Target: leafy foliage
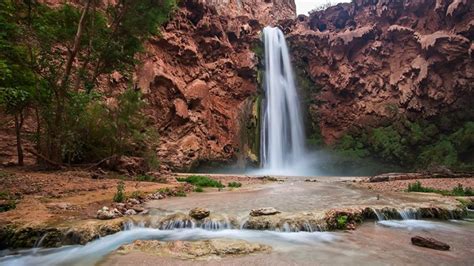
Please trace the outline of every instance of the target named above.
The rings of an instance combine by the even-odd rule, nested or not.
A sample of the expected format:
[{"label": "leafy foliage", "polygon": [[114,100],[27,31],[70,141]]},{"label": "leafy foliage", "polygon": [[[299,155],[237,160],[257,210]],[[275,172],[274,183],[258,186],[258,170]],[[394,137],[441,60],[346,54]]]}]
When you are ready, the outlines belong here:
[{"label": "leafy foliage", "polygon": [[376,128],[356,133],[344,135],[335,146],[335,150],[340,154],[347,157],[355,159],[366,158],[370,157],[379,159],[383,162],[395,163],[409,168],[418,167],[422,168],[434,165],[441,165],[453,168],[473,168],[474,164],[473,157],[470,155],[474,153],[474,122],[468,121],[462,122],[470,118],[464,118],[459,126],[453,130],[453,128],[442,130],[442,125],[437,122],[431,122],[425,121],[413,122],[406,120],[402,120],[389,126]]},{"label": "leafy foliage", "polygon": [[9,193],[5,191],[0,191],[0,200],[4,201],[2,202],[0,202],[0,213],[3,212],[5,212],[16,208],[16,201],[14,197]]},{"label": "leafy foliage", "polygon": [[178,178],[176,179],[180,182],[186,182],[194,185],[200,187],[214,187],[221,188],[225,186],[219,181],[213,179],[207,176],[192,175],[185,178]]},{"label": "leafy foliage", "polygon": [[152,168],[156,168],[158,164],[153,152],[158,142],[158,137],[156,132],[147,126],[147,119],[142,112],[144,105],[140,92],[129,89],[119,96],[116,105],[109,106],[104,103],[98,94],[77,93],[68,107],[69,113],[68,125],[65,129],[63,157],[69,162],[74,162],[95,161],[113,155],[120,155],[141,156],[147,159],[148,164]]},{"label": "leafy foliage", "polygon": [[345,229],[347,225],[348,220],[348,216],[344,215],[341,215],[337,217],[337,229]]},{"label": "leafy foliage", "polygon": [[153,181],[155,178],[153,176],[145,174],[141,175],[134,176],[136,177],[134,178],[138,181]]},{"label": "leafy foliage", "polygon": [[148,161],[156,167],[158,163],[153,149],[144,149],[152,134],[148,129],[149,127],[141,112],[144,102],[138,92],[128,90],[120,96],[116,107],[105,105],[103,96],[93,92],[101,75],[119,70],[126,77],[133,68],[136,54],[143,51],[143,43],[151,34],[159,34],[158,30],[160,25],[167,21],[176,4],[175,0],[144,0],[111,2],[104,7],[94,0],[87,0],[77,5],[64,4],[59,7],[51,8],[45,4],[35,1],[21,1],[5,0],[0,2],[0,93],[0,104],[5,113],[14,115],[20,130],[22,123],[22,113],[25,108],[35,109],[37,130],[34,138],[38,152],[50,161],[60,162],[89,162],[96,161],[112,154],[131,154],[146,157]]},{"label": "leafy foliage", "polygon": [[125,201],[126,197],[125,196],[125,184],[123,180],[120,180],[117,185],[117,191],[114,196],[113,201],[116,202],[121,202]]},{"label": "leafy foliage", "polygon": [[471,187],[465,188],[463,188],[462,184],[459,184],[450,191],[444,190],[438,190],[433,188],[427,187],[423,187],[419,181],[417,181],[414,183],[408,184],[408,188],[407,191],[410,192],[419,192],[432,193],[436,193],[441,194],[447,196],[474,196],[474,192]]},{"label": "leafy foliage", "polygon": [[243,185],[239,182],[229,182],[228,185],[228,187],[233,188],[238,188],[242,186]]}]

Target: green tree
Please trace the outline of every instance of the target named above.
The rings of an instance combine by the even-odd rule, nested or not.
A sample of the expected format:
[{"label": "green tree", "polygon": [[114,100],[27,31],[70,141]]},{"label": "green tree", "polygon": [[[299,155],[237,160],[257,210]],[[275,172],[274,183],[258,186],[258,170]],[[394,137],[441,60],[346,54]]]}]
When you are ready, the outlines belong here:
[{"label": "green tree", "polygon": [[[0,25],[2,29],[0,33],[0,66],[2,97],[6,112],[16,115],[20,129],[23,109],[30,104],[36,110],[37,132],[36,136],[38,156],[51,163],[65,161],[73,161],[80,156],[84,159],[85,154],[78,154],[92,146],[79,138],[84,127],[78,126],[79,122],[89,116],[88,112],[101,112],[103,117],[109,118],[113,114],[117,115],[107,130],[113,131],[113,136],[123,140],[131,136],[140,136],[134,127],[135,123],[125,123],[124,120],[136,120],[141,112],[135,111],[142,108],[142,101],[128,101],[138,104],[130,109],[110,110],[101,105],[102,98],[92,93],[101,75],[117,70],[126,74],[133,68],[135,55],[142,50],[144,41],[152,34],[157,34],[160,25],[166,21],[176,5],[174,0],[120,0],[105,7],[97,0],[86,0],[74,6],[66,4],[58,8],[51,8],[35,1],[17,1],[7,0],[0,3]],[[124,149],[111,145],[108,153]],[[115,146],[127,145],[114,140]],[[127,91],[122,97],[130,96]]]},{"label": "green tree", "polygon": [[22,166],[24,162],[23,153],[21,131],[24,121],[24,110],[30,104],[33,85],[34,75],[28,63],[28,50],[26,45],[24,45],[22,37],[23,33],[22,29],[18,24],[19,19],[16,13],[15,2],[8,0],[0,2],[0,36],[0,105],[6,114],[13,116],[15,123],[15,130],[17,146],[18,164]]}]

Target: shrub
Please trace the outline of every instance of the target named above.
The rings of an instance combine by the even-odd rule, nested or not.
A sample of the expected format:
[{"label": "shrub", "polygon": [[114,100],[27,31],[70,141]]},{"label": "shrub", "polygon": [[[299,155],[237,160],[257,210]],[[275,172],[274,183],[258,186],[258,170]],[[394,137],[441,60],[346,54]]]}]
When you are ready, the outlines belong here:
[{"label": "shrub", "polygon": [[143,175],[137,175],[135,178],[135,180],[140,181],[154,181],[155,178],[154,177],[150,175],[145,174]]},{"label": "shrub", "polygon": [[219,181],[213,179],[207,176],[192,175],[185,178],[178,178],[176,179],[180,182],[185,182],[201,187],[214,187],[221,188],[225,186]]},{"label": "shrub", "polygon": [[0,212],[5,212],[16,208],[16,201],[14,200],[9,200],[5,202],[6,203],[0,204]]},{"label": "shrub", "polygon": [[351,158],[363,158],[369,155],[369,151],[365,148],[363,143],[359,140],[350,135],[344,135],[339,141],[336,147],[339,152],[342,156],[345,156]]},{"label": "shrub", "polygon": [[160,193],[168,196],[169,195],[173,192],[172,191],[171,189],[167,187],[168,188],[161,188],[156,191],[158,193]]},{"label": "shrub", "polygon": [[142,191],[137,190],[137,191],[132,192],[131,197],[131,198],[140,199],[141,199],[145,197],[145,193]]},{"label": "shrub", "polygon": [[340,229],[345,229],[347,224],[348,216],[344,215],[342,215],[337,217],[337,228]]},{"label": "shrub", "polygon": [[117,191],[115,195],[114,196],[113,201],[116,202],[123,202],[125,199],[125,184],[122,180],[118,182],[117,187]]},{"label": "shrub", "polygon": [[415,181],[417,182],[408,185],[408,187],[407,191],[410,192],[419,192],[432,193],[436,193],[441,194],[447,196],[474,196],[474,192],[471,187],[465,188],[463,188],[462,184],[459,184],[450,191],[444,190],[438,190],[433,188],[427,187],[423,187],[419,181]]},{"label": "shrub", "polygon": [[0,200],[4,200],[4,202],[2,203],[0,203],[0,212],[5,212],[16,208],[16,202],[14,198],[12,197],[10,193],[4,191],[0,191]]},{"label": "shrub", "polygon": [[175,194],[176,197],[185,197],[187,196],[185,191],[180,189],[181,190],[177,190]]},{"label": "shrub", "polygon": [[407,153],[407,149],[399,132],[392,126],[376,128],[371,132],[370,141],[371,147],[379,154],[383,160],[390,161],[398,161],[402,162],[406,161]]},{"label": "shrub", "polygon": [[438,164],[449,167],[453,166],[457,163],[458,159],[457,151],[450,141],[446,139],[444,139],[424,149],[421,153],[419,157],[419,161],[421,164],[426,166],[432,164]]},{"label": "shrub", "polygon": [[229,182],[228,185],[228,187],[234,188],[238,188],[242,186],[243,185],[239,182]]},{"label": "shrub", "polygon": [[204,192],[203,188],[198,186],[198,188],[197,186],[194,190],[194,192],[200,192],[198,193],[203,192]]},{"label": "shrub", "polygon": [[419,181],[417,181],[414,183],[408,184],[408,188],[407,191],[410,192],[416,192],[439,193],[439,190],[433,189],[434,188],[423,187]]},{"label": "shrub", "polygon": [[458,184],[457,186],[453,188],[450,194],[454,196],[474,196],[474,192],[471,187],[465,188],[463,188],[462,184]]}]

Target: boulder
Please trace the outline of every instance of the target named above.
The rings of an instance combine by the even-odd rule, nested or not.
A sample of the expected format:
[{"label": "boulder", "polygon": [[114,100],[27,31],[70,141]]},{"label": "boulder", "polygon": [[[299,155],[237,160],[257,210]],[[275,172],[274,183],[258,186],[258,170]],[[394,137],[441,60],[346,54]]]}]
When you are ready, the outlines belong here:
[{"label": "boulder", "polygon": [[282,213],[281,212],[272,207],[266,207],[262,208],[252,209],[250,213],[250,216],[259,216],[270,215],[274,215],[280,213]]},{"label": "boulder", "polygon": [[146,210],[142,207],[140,206],[135,205],[137,206],[133,206],[132,208],[135,212],[140,213]]},{"label": "boulder", "polygon": [[450,247],[449,245],[445,243],[432,238],[427,238],[419,236],[414,236],[416,237],[412,237],[411,240],[412,244],[418,246],[433,249],[446,251],[450,249]]},{"label": "boulder", "polygon": [[129,210],[125,211],[125,215],[135,215],[138,213],[133,209],[127,209]]},{"label": "boulder", "polygon": [[133,205],[137,205],[140,204],[140,201],[134,198],[131,198],[127,200],[127,202]]},{"label": "boulder", "polygon": [[210,211],[209,210],[205,208],[200,208],[198,207],[191,210],[190,209],[189,216],[195,219],[200,220],[205,218],[209,216],[210,215]]},{"label": "boulder", "polygon": [[103,208],[97,211],[97,218],[101,220],[105,220],[117,218],[123,216],[122,213],[115,208],[113,209],[109,209],[108,207],[104,206]]}]

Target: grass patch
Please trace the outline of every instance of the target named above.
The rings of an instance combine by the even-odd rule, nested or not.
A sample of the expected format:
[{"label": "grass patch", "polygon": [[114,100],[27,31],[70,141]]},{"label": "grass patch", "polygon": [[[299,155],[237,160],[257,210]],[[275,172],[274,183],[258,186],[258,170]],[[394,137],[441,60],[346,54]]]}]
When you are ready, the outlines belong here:
[{"label": "grass patch", "polygon": [[146,193],[142,191],[138,190],[134,191],[133,191],[130,197],[133,198],[138,199],[142,199],[146,197]]},{"label": "grass patch", "polygon": [[228,187],[233,188],[238,188],[242,186],[243,185],[239,182],[229,182],[228,185]]},{"label": "grass patch", "polygon": [[408,185],[407,193],[408,192],[417,192],[432,193],[436,193],[441,194],[447,196],[474,196],[474,191],[469,187],[465,188],[460,184],[459,184],[450,191],[446,190],[440,190],[428,187],[423,187],[419,181],[414,182],[416,183],[412,183]]},{"label": "grass patch", "polygon": [[134,179],[137,181],[147,181],[149,182],[154,181],[155,178],[153,176],[145,174],[141,175],[134,176],[136,177]]},{"label": "grass patch", "polygon": [[203,188],[201,187],[196,187],[194,190],[194,192],[200,192],[198,193],[203,192],[204,192]]},{"label": "grass patch", "polygon": [[221,182],[213,179],[207,176],[192,175],[185,178],[178,178],[176,179],[180,182],[185,182],[189,183],[198,187],[212,187],[223,188],[224,186]]},{"label": "grass patch", "polygon": [[176,191],[175,196],[178,197],[186,197],[187,196],[185,191],[179,190],[180,191]]},{"label": "grass patch", "polygon": [[0,212],[5,212],[16,208],[16,200],[11,195],[11,194],[5,191],[0,191],[0,200],[4,201],[2,202],[0,202]]},{"label": "grass patch", "polygon": [[166,195],[170,195],[172,192],[172,190],[168,187],[164,188],[161,188],[156,191],[156,192]]}]

